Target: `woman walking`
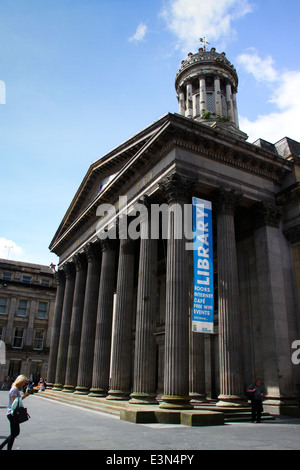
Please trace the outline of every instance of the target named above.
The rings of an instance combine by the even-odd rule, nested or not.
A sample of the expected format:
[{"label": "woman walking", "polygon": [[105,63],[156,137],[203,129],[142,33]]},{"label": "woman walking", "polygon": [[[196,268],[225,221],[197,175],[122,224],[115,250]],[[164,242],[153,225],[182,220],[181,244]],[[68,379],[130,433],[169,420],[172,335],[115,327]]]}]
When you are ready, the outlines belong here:
[{"label": "woman walking", "polygon": [[18,421],[16,417],[14,416],[12,408],[14,400],[21,398],[22,400],[30,394],[26,392],[22,396],[20,392],[25,385],[27,381],[27,377],[23,375],[19,375],[13,383],[9,392],[9,399],[7,411],[7,417],[10,422],[10,435],[4,440],[0,446],[0,451],[7,443],[7,450],[11,450],[15,439],[20,433],[20,426]]}]

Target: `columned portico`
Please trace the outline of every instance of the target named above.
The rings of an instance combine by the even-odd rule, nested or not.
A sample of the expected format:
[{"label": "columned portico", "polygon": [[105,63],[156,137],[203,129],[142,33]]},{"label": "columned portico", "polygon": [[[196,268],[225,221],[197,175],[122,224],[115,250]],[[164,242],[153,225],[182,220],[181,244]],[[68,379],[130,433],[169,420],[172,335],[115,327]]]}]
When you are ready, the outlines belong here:
[{"label": "columned portico", "polygon": [[[270,404],[285,403],[293,398],[300,375],[291,361],[291,344],[300,337],[299,305],[300,253],[299,155],[300,144],[287,138],[275,144],[259,140],[254,145],[246,141],[247,135],[239,129],[236,99],[238,80],[236,70],[223,53],[201,49],[195,54],[190,53],[182,63],[175,80],[180,115],[168,113],[91,165],[51,243],[51,250],[60,257],[57,296],[47,380],[48,384],[66,392],[91,395],[81,399],[105,402],[91,397],[104,397],[108,406],[115,400],[127,400],[136,409],[150,403],[166,410],[191,409],[191,399],[199,406],[203,400],[216,400],[219,407],[245,404],[245,389],[258,375],[262,380],[266,398]],[[185,203],[192,205],[192,196],[212,203],[212,218],[197,225],[202,257],[195,267],[183,220]],[[198,293],[193,284],[194,267],[202,276],[207,264],[210,258],[208,280],[214,279],[214,291],[203,285]],[[202,324],[214,312],[213,329],[191,327],[193,310],[201,313]],[[157,237],[151,238],[152,209],[154,204],[160,206]],[[132,220],[138,201],[143,201],[138,219]],[[104,223],[108,238],[103,240],[99,231]],[[127,217],[130,221],[127,233],[122,233]],[[70,277],[68,268],[76,266],[76,274]],[[139,228],[141,236],[131,236]],[[150,224],[142,217],[147,212]],[[193,307],[192,294],[195,289],[195,302]],[[168,219],[168,234],[164,233]],[[281,217],[276,203],[281,206]]]}]

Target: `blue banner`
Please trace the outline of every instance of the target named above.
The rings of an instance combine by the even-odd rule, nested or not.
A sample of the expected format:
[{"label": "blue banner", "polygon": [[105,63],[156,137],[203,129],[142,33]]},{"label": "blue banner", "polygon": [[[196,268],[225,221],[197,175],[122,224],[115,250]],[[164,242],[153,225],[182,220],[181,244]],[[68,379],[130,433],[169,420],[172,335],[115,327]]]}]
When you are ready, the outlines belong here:
[{"label": "blue banner", "polygon": [[193,197],[193,235],[194,233],[193,246],[194,276],[194,288],[192,318],[192,332],[213,333],[214,313],[214,293],[213,270],[213,241],[212,218],[212,211],[211,202]]}]

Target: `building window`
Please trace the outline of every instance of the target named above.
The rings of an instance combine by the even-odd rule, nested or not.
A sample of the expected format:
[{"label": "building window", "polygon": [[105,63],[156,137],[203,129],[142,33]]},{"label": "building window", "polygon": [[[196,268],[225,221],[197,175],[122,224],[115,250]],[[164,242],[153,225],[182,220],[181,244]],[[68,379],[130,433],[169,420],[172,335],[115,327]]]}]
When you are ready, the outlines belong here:
[{"label": "building window", "polygon": [[7,298],[3,297],[0,297],[0,314],[4,314],[6,313],[7,305]]},{"label": "building window", "polygon": [[11,281],[12,279],[12,273],[7,272],[3,272],[2,276],[2,280],[7,281]]},{"label": "building window", "polygon": [[23,347],[23,337],[24,329],[19,327],[16,327],[14,333],[13,342],[12,347],[15,348],[19,348],[19,349]]},{"label": "building window", "polygon": [[0,328],[0,340],[2,340],[3,342],[4,338],[4,326],[1,325]]},{"label": "building window", "polygon": [[26,317],[27,313],[28,302],[29,301],[20,299],[18,305],[18,316],[21,316]]},{"label": "building window", "polygon": [[37,350],[41,350],[43,349],[43,345],[44,331],[43,329],[37,329],[39,330],[35,330],[34,338],[33,349]]},{"label": "building window", "polygon": [[22,283],[27,284],[31,284],[31,278],[32,280],[31,276],[23,275],[22,278]]},{"label": "building window", "polygon": [[207,110],[214,114],[215,114],[215,106],[214,93],[210,92],[208,92],[207,95]]},{"label": "building window", "polygon": [[44,286],[49,287],[50,285],[50,280],[46,279],[42,279],[41,281],[41,285]]},{"label": "building window", "polygon": [[37,316],[37,318],[44,319],[46,318],[47,314],[47,306],[48,306],[47,302],[39,302]]}]

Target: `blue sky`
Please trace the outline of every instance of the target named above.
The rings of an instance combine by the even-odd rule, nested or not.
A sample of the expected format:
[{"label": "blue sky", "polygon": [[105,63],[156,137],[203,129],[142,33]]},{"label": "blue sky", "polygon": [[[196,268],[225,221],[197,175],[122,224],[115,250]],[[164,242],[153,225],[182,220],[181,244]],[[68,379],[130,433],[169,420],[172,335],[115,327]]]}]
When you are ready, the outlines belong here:
[{"label": "blue sky", "polygon": [[300,0],[295,0],[141,0],[0,0],[0,189],[0,257],[45,264],[57,264],[58,260],[47,248],[90,164],[167,112],[179,112],[174,86],[175,74],[189,51],[196,52],[200,46],[199,37],[205,36],[208,42],[220,52],[225,51],[228,58],[236,67],[239,77],[238,107],[240,118],[240,128],[248,134],[250,143],[260,137],[275,143],[286,135],[300,141],[299,123],[300,109],[300,73],[299,34]]}]

